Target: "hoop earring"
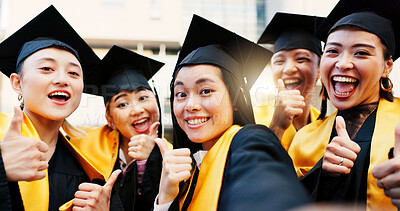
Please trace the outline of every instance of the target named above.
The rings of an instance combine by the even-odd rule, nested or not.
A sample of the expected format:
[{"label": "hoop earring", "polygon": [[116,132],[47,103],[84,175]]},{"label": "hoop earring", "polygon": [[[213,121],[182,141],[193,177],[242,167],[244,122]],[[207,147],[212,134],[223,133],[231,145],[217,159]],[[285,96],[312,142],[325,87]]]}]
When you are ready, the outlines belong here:
[{"label": "hoop earring", "polygon": [[18,101],[21,101],[23,97],[22,94],[18,94],[18,99],[17,97]]},{"label": "hoop earring", "polygon": [[[381,78],[380,81],[380,85],[381,89],[385,92],[391,92],[393,88],[393,84],[390,78],[386,77],[385,78]],[[387,80],[386,85],[387,83],[388,87],[385,87],[384,84],[383,79]]]}]

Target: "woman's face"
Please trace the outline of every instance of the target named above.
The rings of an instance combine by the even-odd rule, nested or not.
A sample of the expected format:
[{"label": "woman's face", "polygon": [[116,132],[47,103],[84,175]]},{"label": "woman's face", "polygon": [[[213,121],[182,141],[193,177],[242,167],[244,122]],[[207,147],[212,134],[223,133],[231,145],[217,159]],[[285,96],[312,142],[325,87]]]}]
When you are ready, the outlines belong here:
[{"label": "woman's face", "polygon": [[325,49],[321,59],[320,69],[322,81],[327,90],[330,100],[337,109],[342,110],[354,107],[358,105],[371,103],[379,101],[379,94],[380,86],[379,81],[381,77],[387,77],[391,71],[393,66],[393,60],[384,61],[384,47],[379,38],[374,34],[354,28],[346,27],[333,32],[328,36]]},{"label": "woman's face", "polygon": [[285,90],[299,90],[303,96],[305,96],[313,91],[314,86],[319,77],[318,66],[319,59],[318,55],[311,51],[304,49],[294,49],[292,50],[283,50],[278,52],[274,54],[271,60],[271,65],[275,84],[277,84],[278,79],[282,79],[285,85]]},{"label": "woman's face", "polygon": [[210,65],[196,65],[192,66],[186,66],[181,69],[176,77],[174,84],[174,92],[173,111],[177,119],[179,125],[185,132],[191,141],[197,143],[201,143],[204,149],[209,150],[220,137],[233,123],[233,109],[231,100],[226,86],[222,78],[221,71],[218,67]]},{"label": "woman's face", "polygon": [[148,134],[150,127],[153,123],[158,122],[160,118],[159,109],[158,110],[157,100],[153,92],[147,89],[143,88],[139,88],[133,91],[123,90],[117,94],[113,96],[109,102],[107,107],[108,111],[106,117],[108,122],[121,132],[124,137],[129,140],[132,136],[142,134]]},{"label": "woman's face", "polygon": [[67,51],[54,48],[47,48],[38,51],[26,58],[23,64],[20,75],[14,74],[11,78],[12,86],[17,92],[22,94],[24,102],[24,111],[29,115],[33,115],[39,118],[43,118],[56,121],[62,121],[70,115],[78,106],[80,102],[83,89],[83,77],[82,68],[79,61],[74,55]]}]

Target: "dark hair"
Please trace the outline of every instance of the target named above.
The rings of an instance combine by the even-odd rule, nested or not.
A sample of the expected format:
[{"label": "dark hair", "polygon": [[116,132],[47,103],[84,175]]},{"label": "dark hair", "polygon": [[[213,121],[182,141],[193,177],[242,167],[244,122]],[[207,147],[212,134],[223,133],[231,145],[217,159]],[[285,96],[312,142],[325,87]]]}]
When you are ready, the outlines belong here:
[{"label": "dark hair", "polygon": [[[253,111],[251,105],[251,101],[249,92],[247,88],[240,85],[245,83],[239,81],[231,72],[219,67],[221,70],[223,80],[227,88],[232,104],[233,110],[233,123],[238,125],[243,126],[247,124],[255,124],[254,116]],[[173,144],[174,148],[189,148],[192,153],[202,149],[202,145],[201,144],[190,141],[186,134],[179,125],[176,118],[174,114],[173,106],[174,98],[174,84],[177,73],[173,77],[170,86],[171,95],[170,99],[171,105],[171,112],[173,127]]]}]

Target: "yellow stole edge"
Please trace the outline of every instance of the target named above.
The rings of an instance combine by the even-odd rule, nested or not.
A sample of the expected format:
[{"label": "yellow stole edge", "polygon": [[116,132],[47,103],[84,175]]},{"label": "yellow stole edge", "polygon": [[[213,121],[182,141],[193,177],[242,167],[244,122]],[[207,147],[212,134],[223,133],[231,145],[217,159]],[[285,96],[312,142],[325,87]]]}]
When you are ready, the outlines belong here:
[{"label": "yellow stole edge", "polygon": [[[192,200],[187,210],[217,210],[219,196],[222,184],[226,161],[232,140],[236,134],[242,127],[237,125],[233,125],[224,132],[224,133],[207,153],[204,157],[202,162]],[[186,195],[180,203],[182,206],[186,197]],[[192,180],[194,174],[192,174],[191,179]]]}]

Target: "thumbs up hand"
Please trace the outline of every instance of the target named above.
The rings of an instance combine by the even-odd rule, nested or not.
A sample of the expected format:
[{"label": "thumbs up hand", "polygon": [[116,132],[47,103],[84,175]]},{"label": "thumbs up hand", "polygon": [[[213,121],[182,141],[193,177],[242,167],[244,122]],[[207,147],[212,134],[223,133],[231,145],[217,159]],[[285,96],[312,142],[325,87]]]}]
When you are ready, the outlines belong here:
[{"label": "thumbs up hand", "polygon": [[285,90],[285,86],[282,79],[278,79],[278,93],[276,97],[275,104],[274,114],[269,127],[277,136],[281,140],[285,131],[292,123],[294,118],[298,116],[302,115],[305,105],[305,99],[301,94],[299,90]]},{"label": "thumbs up hand", "polygon": [[398,208],[400,208],[400,123],[396,126],[395,133],[394,157],[375,166],[375,167],[372,171],[373,176],[378,179],[377,182],[378,187],[383,188],[386,196],[390,197],[393,204]]},{"label": "thumbs up hand", "polygon": [[42,141],[22,136],[21,129],[23,118],[23,113],[18,107],[14,107],[14,115],[10,127],[0,143],[1,155],[3,159],[4,166],[7,176],[8,181],[29,181],[38,180],[43,178],[47,175],[43,170],[47,169],[48,163],[46,160],[46,153],[48,150],[48,145]]},{"label": "thumbs up hand", "polygon": [[338,136],[334,137],[330,143],[327,146],[325,154],[323,158],[322,168],[324,172],[330,176],[337,176],[341,174],[348,174],[350,173],[358,154],[361,149],[359,145],[350,139],[346,130],[346,126],[343,117],[337,115],[336,120],[336,129]]},{"label": "thumbs up hand", "polygon": [[192,160],[190,156],[190,150],[187,148],[176,149],[172,150],[168,150],[166,143],[161,139],[157,138],[155,141],[159,147],[163,158],[163,167],[160,181],[160,185],[158,199],[158,204],[163,204],[171,202],[175,199],[179,192],[179,184],[181,181],[189,179],[191,174],[191,167]]},{"label": "thumbs up hand", "polygon": [[128,155],[134,159],[139,160],[147,160],[152,151],[155,145],[155,143],[154,139],[157,138],[158,127],[160,124],[160,122],[156,122],[151,125],[149,130],[147,134],[143,134],[132,136],[129,143],[128,154]]},{"label": "thumbs up hand", "polygon": [[78,188],[80,190],[75,193],[75,198],[73,201],[73,206],[72,211],[89,210],[110,210],[110,200],[113,186],[117,179],[119,174],[121,173],[121,170],[115,170],[111,175],[109,179],[105,185],[101,186],[97,184],[89,183],[84,183],[80,184]]}]

